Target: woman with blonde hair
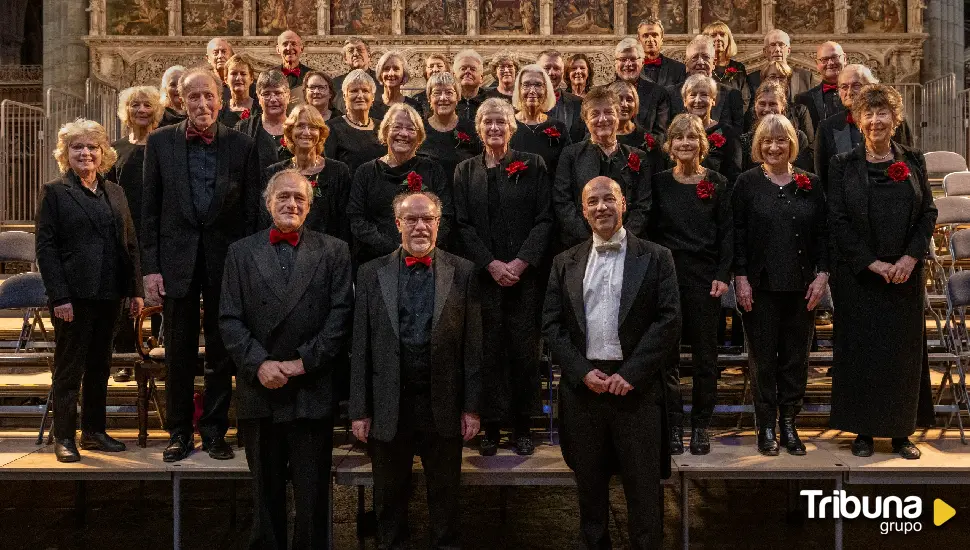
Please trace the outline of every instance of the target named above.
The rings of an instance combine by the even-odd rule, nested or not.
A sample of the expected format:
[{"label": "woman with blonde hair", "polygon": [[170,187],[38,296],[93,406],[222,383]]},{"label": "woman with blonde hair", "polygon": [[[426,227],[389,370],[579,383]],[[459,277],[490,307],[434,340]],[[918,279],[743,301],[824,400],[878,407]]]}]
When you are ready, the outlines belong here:
[{"label": "woman with blonde hair", "polygon": [[163,74],[159,87],[161,104],[164,106],[164,113],[162,119],[159,124],[159,127],[178,124],[187,118],[183,101],[178,91],[178,84],[182,75],[186,70],[185,66],[175,65],[167,69]]},{"label": "woman with blonde hair", "polygon": [[404,94],[401,88],[410,80],[410,74],[407,63],[402,52],[391,50],[383,54],[378,61],[375,68],[375,72],[380,83],[384,87],[381,95],[376,97],[371,110],[371,117],[383,119],[390,106],[399,103],[406,103],[421,112],[421,104],[416,100]]},{"label": "woman with blonde hair", "polygon": [[716,58],[714,65],[713,76],[720,83],[742,91],[748,86],[746,68],[744,64],[734,59],[738,52],[738,48],[732,32],[727,24],[719,20],[707,25],[703,30],[703,34],[711,38],[714,44]]},{"label": "woman with blonde hair", "polygon": [[94,121],[79,119],[59,129],[54,155],[62,176],[44,185],[36,222],[36,256],[50,305],[56,338],[52,384],[54,419],[52,434],[55,440],[54,454],[59,462],[75,462],[81,459],[76,443],[78,394],[83,386],[81,430],[81,448],[109,452],[125,451],[125,444],[106,435],[105,409],[114,330],[124,298],[130,299],[129,315],[137,319],[144,304],[138,245],[133,222],[124,190],[103,176],[118,159],[103,127]]},{"label": "woman with blonde hair", "polygon": [[518,123],[509,144],[513,150],[536,154],[543,158],[550,173],[555,173],[562,150],[572,143],[566,125],[558,119],[548,116],[548,112],[556,106],[556,95],[550,78],[538,64],[530,64],[522,68],[516,77],[511,102],[516,111],[515,118]]}]

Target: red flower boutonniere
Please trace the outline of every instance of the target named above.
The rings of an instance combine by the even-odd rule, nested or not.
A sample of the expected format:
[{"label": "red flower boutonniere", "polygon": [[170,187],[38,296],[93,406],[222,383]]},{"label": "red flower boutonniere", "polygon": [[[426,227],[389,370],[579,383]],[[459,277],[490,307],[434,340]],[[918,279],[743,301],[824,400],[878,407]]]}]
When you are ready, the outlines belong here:
[{"label": "red flower boutonniere", "polygon": [[423,179],[420,175],[413,171],[411,171],[407,176],[404,183],[407,187],[409,192],[420,192],[422,189]]},{"label": "red flower boutonniere", "polygon": [[731,66],[725,69],[725,73],[728,75],[733,76],[737,74],[739,70],[735,67]]},{"label": "red flower boutonniere", "polygon": [[471,142],[471,138],[466,132],[456,130],[454,134],[455,139],[459,142],[457,146],[467,145]]},{"label": "red flower boutonniere", "polygon": [[641,161],[639,157],[636,153],[631,152],[628,157],[627,162],[627,166],[631,171],[639,173],[641,165]]},{"label": "red flower boutonniere", "polygon": [[899,161],[889,166],[886,173],[893,181],[899,182],[908,178],[911,172],[905,162]]},{"label": "red flower boutonniere", "polygon": [[318,186],[317,177],[315,176],[309,180],[311,185],[313,189],[314,198],[318,198],[322,196],[322,192]]},{"label": "red flower boutonniere", "polygon": [[708,180],[704,179],[697,183],[696,190],[697,196],[701,199],[708,199],[714,197],[715,188],[714,184]]},{"label": "red flower boutonniere", "polygon": [[506,167],[507,174],[510,178],[515,175],[515,181],[518,182],[519,174],[527,169],[528,165],[523,161],[515,161],[511,163]]},{"label": "red flower boutonniere", "polygon": [[249,109],[245,109],[241,112],[240,116],[240,120],[246,120],[250,118],[251,114],[251,113]]},{"label": "red flower boutonniere", "polygon": [[288,145],[286,140],[284,135],[284,137],[281,137],[280,142],[280,146],[285,148]]},{"label": "red flower boutonniere", "polygon": [[561,132],[556,128],[554,126],[550,126],[543,130],[543,133],[548,137],[550,141],[550,145],[554,144],[553,140],[556,140],[557,144],[561,136]]},{"label": "red flower boutonniere", "polygon": [[794,179],[798,190],[806,191],[807,192],[812,189],[812,185],[810,179],[807,175],[799,173],[800,174],[795,174]]},{"label": "red flower boutonniere", "polygon": [[712,146],[716,148],[720,148],[724,146],[726,142],[726,139],[719,129],[718,131],[708,135],[709,142]]},{"label": "red flower boutonniere", "polygon": [[654,137],[649,133],[645,133],[644,138],[645,151],[649,152],[653,151],[656,145],[656,141]]}]

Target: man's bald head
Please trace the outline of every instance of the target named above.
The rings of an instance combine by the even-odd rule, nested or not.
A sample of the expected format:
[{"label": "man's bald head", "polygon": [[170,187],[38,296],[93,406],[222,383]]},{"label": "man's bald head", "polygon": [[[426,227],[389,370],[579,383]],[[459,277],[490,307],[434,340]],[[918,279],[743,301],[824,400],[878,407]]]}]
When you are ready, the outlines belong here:
[{"label": "man's bald head", "polygon": [[626,202],[619,184],[615,181],[605,176],[600,176],[590,180],[583,188],[582,197],[583,214],[593,232],[602,239],[608,240],[622,227],[623,217],[626,210]]},{"label": "man's bald head", "polygon": [[291,69],[295,68],[299,65],[303,47],[302,39],[297,33],[291,30],[286,30],[278,36],[276,50],[280,56],[284,66]]},{"label": "man's bald head", "polygon": [[589,181],[584,187],[582,191],[582,196],[584,203],[588,192],[593,192],[594,190],[598,190],[604,187],[604,186],[610,188],[615,193],[620,196],[622,196],[622,190],[619,184],[614,180],[606,176],[597,176]]},{"label": "man's bald head", "polygon": [[839,43],[832,41],[826,41],[819,45],[816,52],[816,66],[824,81],[828,84],[836,84],[840,73],[845,68],[846,59],[844,51],[842,47]]}]

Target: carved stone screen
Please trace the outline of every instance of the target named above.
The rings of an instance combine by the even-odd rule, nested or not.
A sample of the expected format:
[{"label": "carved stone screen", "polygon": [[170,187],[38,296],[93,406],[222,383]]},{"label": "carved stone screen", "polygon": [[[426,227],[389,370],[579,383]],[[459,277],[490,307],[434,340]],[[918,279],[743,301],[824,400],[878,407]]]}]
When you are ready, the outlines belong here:
[{"label": "carved stone screen", "polygon": [[386,35],[391,33],[391,0],[331,0],[331,33],[337,35],[351,35],[360,34]]},{"label": "carved stone screen", "polygon": [[613,32],[613,20],[614,8],[612,0],[554,0],[553,33],[558,34],[609,34]]},{"label": "carved stone screen", "polygon": [[259,0],[257,4],[257,16],[258,34],[265,35],[276,35],[286,30],[293,30],[301,35],[317,35],[317,15],[316,0]]},{"label": "carved stone screen", "polygon": [[519,34],[526,35],[538,33],[539,23],[539,15],[538,0],[481,0],[479,13],[481,20],[480,26],[482,34]]},{"label": "carved stone screen", "polygon": [[637,32],[636,26],[640,21],[650,17],[657,17],[663,22],[665,34],[679,34],[687,32],[687,0],[673,0],[661,2],[660,0],[629,0],[627,15],[628,32],[632,35]]},{"label": "carved stone screen", "polygon": [[851,32],[878,33],[899,33],[906,32],[906,6],[904,0],[870,0],[863,2],[854,2],[851,6],[849,28]]},{"label": "carved stone screen", "polygon": [[405,13],[405,33],[418,35],[465,34],[465,24],[467,17],[464,0],[408,0]]},{"label": "carved stone screen", "polygon": [[182,0],[183,35],[191,36],[225,35],[238,36],[243,34],[243,0],[224,0],[220,1],[204,0]]},{"label": "carved stone screen", "polygon": [[834,13],[833,0],[787,0],[786,2],[776,4],[775,19],[775,27],[782,29],[791,34],[820,33],[830,33],[834,31]]},{"label": "carved stone screen", "polygon": [[106,30],[108,34],[121,35],[166,35],[168,31],[168,23],[164,0],[108,0],[106,6]]},{"label": "carved stone screen", "polygon": [[[702,26],[719,20],[727,23],[733,34],[758,34],[761,17],[761,0],[704,0],[702,7]],[[776,11],[781,11],[788,8],[779,2],[776,6]]]}]

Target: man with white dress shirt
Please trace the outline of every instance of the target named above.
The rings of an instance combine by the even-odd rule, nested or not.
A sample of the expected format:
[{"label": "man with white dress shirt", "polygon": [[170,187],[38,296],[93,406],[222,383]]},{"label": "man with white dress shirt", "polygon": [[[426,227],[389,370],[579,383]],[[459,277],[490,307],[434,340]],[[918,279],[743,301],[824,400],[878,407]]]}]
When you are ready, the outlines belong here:
[{"label": "man with white dress shirt", "polygon": [[628,508],[630,548],[639,549],[662,547],[662,523],[661,480],[670,475],[663,374],[677,352],[681,329],[679,296],[672,255],[668,249],[635,236],[621,226],[626,203],[618,183],[606,177],[589,180],[582,193],[583,214],[593,231],[592,238],[558,255],[553,262],[543,313],[543,331],[555,359],[562,368],[560,391],[561,444],[565,461],[574,472],[578,491],[582,543],[589,548],[609,548],[609,483],[613,472],[621,475]]}]

